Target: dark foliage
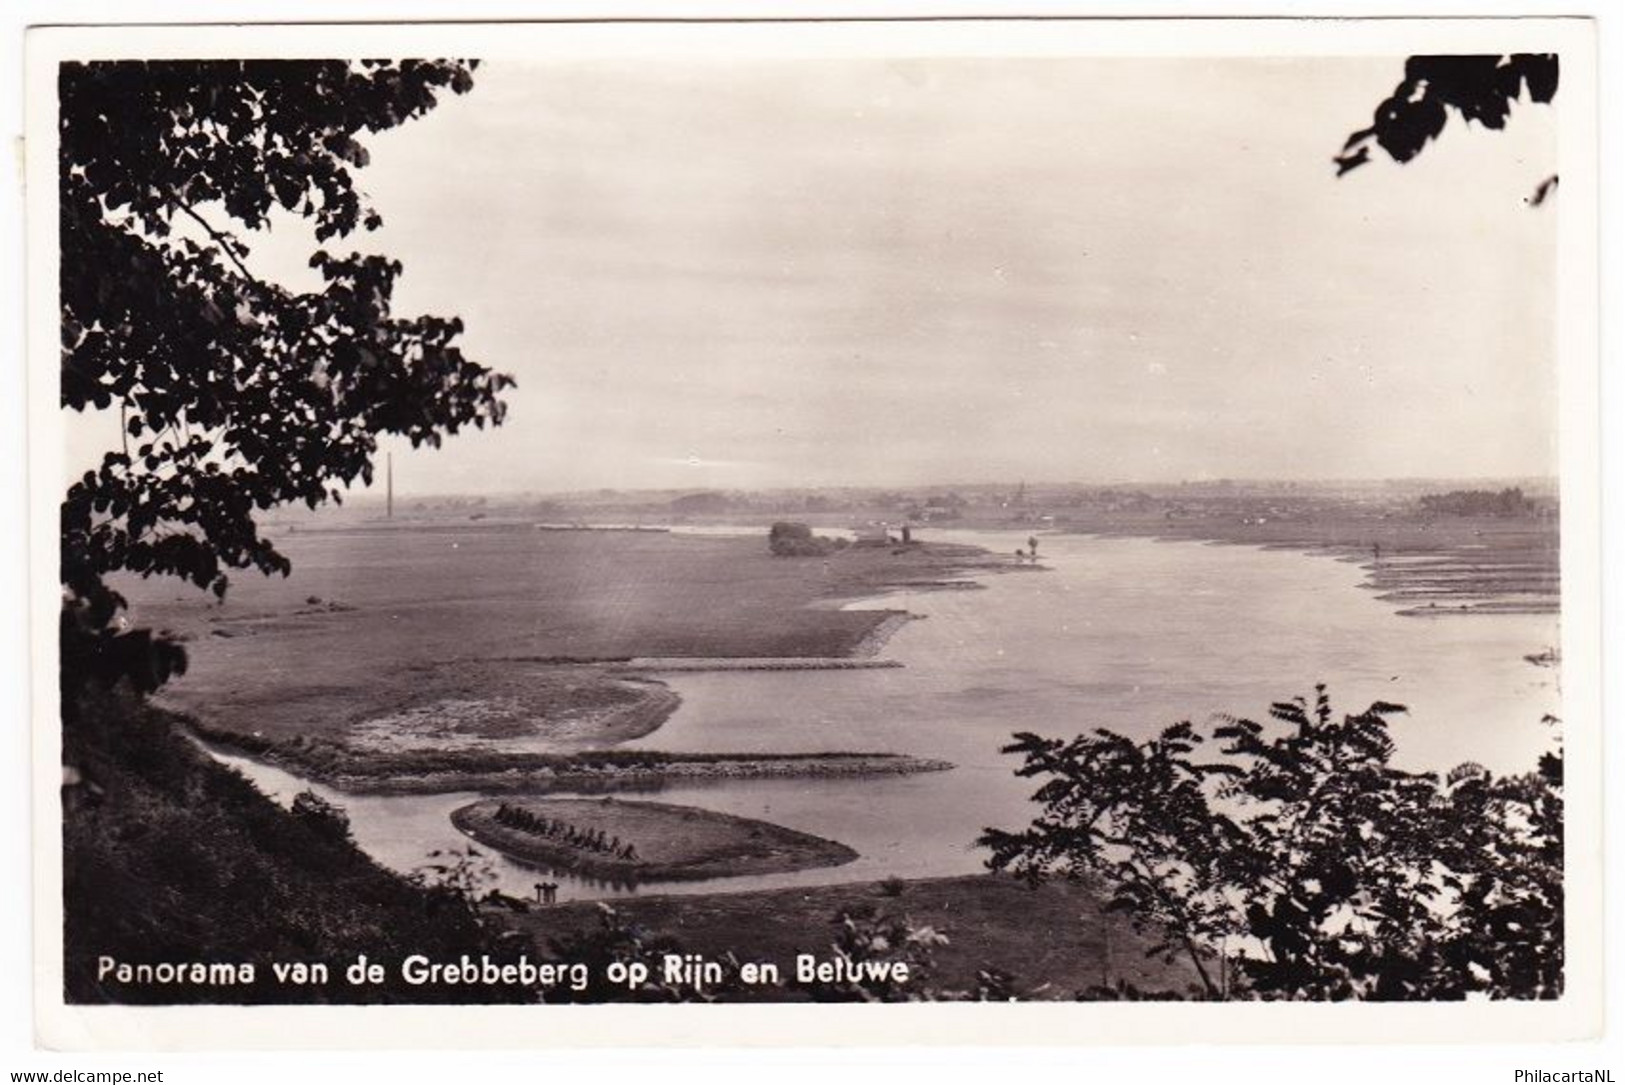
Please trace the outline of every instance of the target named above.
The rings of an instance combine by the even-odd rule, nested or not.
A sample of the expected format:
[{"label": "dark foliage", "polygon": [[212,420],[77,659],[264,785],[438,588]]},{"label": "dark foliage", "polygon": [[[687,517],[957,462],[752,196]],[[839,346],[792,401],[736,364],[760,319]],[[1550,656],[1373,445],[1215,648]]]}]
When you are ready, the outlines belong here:
[{"label": "dark foliage", "polygon": [[[176,731],[173,718],[121,696],[95,697],[82,706],[81,724],[64,734],[64,896],[65,996],[71,1002],[507,1002],[530,997],[510,986],[411,986],[396,978],[395,964],[416,952],[438,960],[488,953],[496,960],[518,956],[482,923],[468,896],[449,885],[415,885],[376,865],[349,841],[337,809],[311,795],[289,812],[274,804],[237,773],[216,763]],[[257,976],[253,986],[119,985],[96,979],[100,955],[131,963],[209,961],[255,963]],[[272,962],[328,962],[335,981],[319,987],[277,983],[271,977]],[[389,966],[389,981],[379,986],[350,986],[339,976],[344,966],[360,954]]]},{"label": "dark foliage", "polygon": [[66,597],[60,616],[60,681],[64,721],[76,720],[82,690],[89,685],[105,692],[122,679],[137,693],[150,693],[187,669],[187,655],[180,645],[144,629],[121,631],[109,628],[119,603],[116,595],[104,589],[85,596]]},{"label": "dark foliage", "polygon": [[[724,982],[706,990],[665,982],[661,965],[665,956],[685,952],[680,942],[672,935],[652,933],[632,922],[607,902],[597,904],[598,923],[595,927],[549,940],[550,957],[558,962],[587,965],[588,983],[583,991],[562,986],[549,989],[543,1000],[549,1002],[597,1003],[610,1002],[704,1002],[740,992],[739,963],[731,952],[719,961],[724,971]],[[650,979],[633,989],[609,979],[610,964],[642,964]]]},{"label": "dark foliage", "polygon": [[806,523],[779,521],[770,526],[769,545],[772,555],[784,557],[807,557],[824,556],[845,548],[849,540],[815,535]]},{"label": "dark foliage", "polygon": [[[975,999],[975,993],[943,991],[926,982],[933,968],[934,949],[949,942],[946,936],[929,925],[917,925],[904,915],[882,911],[867,905],[834,916],[835,937],[828,955],[860,970],[867,964],[908,966],[907,981],[900,982],[893,974],[797,984],[800,991],[817,1002],[867,1002],[946,1001]],[[997,970],[986,970],[979,974],[979,989],[999,990],[989,997],[1002,998],[1010,982],[1008,975]]]},{"label": "dark foliage", "polygon": [[330,802],[311,790],[306,790],[296,795],[290,807],[290,813],[319,833],[335,839],[350,840],[350,821],[347,813],[342,807]]},{"label": "dark foliage", "polygon": [[[987,964],[977,969],[970,983],[963,988],[943,986],[936,977],[936,951],[950,942],[948,935],[933,925],[918,923],[906,915],[866,905],[838,913],[834,918],[835,937],[828,949],[829,958],[840,960],[859,972],[869,965],[907,965],[907,980],[898,980],[894,969],[889,974],[794,984],[794,988],[814,1001],[828,1002],[1013,1001],[1034,996],[1009,972]],[[883,890],[884,895],[893,897],[902,895]]]},{"label": "dark foliage", "polygon": [[262,229],[280,212],[308,221],[318,242],[336,241],[382,223],[354,187],[351,173],[369,160],[361,138],[420,116],[444,93],[469,90],[473,64],[453,61],[71,62],[60,67],[61,404],[70,410],[118,409],[124,440],[69,488],[62,506],[62,580],[71,602],[63,623],[64,655],[105,681],[140,671],[154,684],[176,668],[176,647],[135,659],[155,642],[114,644],[107,623],[124,602],[103,583],[110,572],[176,576],[223,596],[229,568],[287,574],[289,561],[258,530],[254,515],[282,503],[340,501],[340,486],[370,479],[378,434],[393,434],[430,446],[462,428],[502,421],[501,391],[513,382],[465,358],[454,342],[463,329],[456,318],[396,316],[389,302],[402,265],[383,256],[315,251],[309,261],[326,285],[304,294],[255,276],[237,228]]},{"label": "dark foliage", "polygon": [[1444,778],[1394,769],[1388,720],[1403,707],[1379,702],[1356,715],[1335,716],[1322,686],[1313,698],[1273,704],[1270,725],[1229,718],[1213,729],[1218,751],[1187,722],[1140,743],[1105,729],[1065,741],[1021,733],[1007,750],[1025,758],[1017,774],[1045,779],[1035,796],[1043,812],[1022,831],[986,830],[980,842],[993,852],[988,864],[1038,881],[1051,876],[1097,876],[1112,888],[1111,906],[1159,939],[1151,953],[1189,957],[1209,998],[1445,1000],[1477,995],[1553,999],[1561,993],[1563,968],[1562,767],[1560,754],[1547,755],[1533,774],[1497,780],[1479,766],[1461,766]]},{"label": "dark foliage", "polygon": [[[1369,161],[1373,141],[1396,162],[1407,163],[1442,132],[1452,111],[1466,120],[1497,131],[1505,126],[1513,106],[1526,92],[1531,103],[1551,103],[1559,82],[1559,58],[1554,54],[1518,54],[1510,55],[1414,55],[1406,61],[1404,77],[1391,96],[1378,105],[1371,126],[1351,133],[1335,160],[1339,176]],[[1545,184],[1537,202],[1543,200],[1555,178]]]}]

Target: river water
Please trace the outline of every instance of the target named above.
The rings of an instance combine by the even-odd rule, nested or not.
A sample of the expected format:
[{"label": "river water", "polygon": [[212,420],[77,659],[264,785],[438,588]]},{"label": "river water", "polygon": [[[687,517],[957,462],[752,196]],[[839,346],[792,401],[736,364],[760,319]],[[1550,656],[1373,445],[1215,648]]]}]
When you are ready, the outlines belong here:
[{"label": "river water", "polygon": [[[1530,665],[1523,657],[1559,643],[1556,616],[1491,614],[1424,619],[1403,617],[1363,588],[1358,566],[1322,556],[1198,543],[1045,535],[1039,546],[1044,570],[980,576],[981,590],[897,592],[849,604],[858,608],[896,608],[920,615],[891,638],[881,654],[905,664],[897,669],[663,674],[683,703],[663,728],[632,745],[675,751],[890,751],[950,760],[952,771],[869,779],[734,780],[664,788],[657,798],[761,819],[846,843],[861,857],[839,868],[641,887],[636,892],[694,892],[971,873],[983,868],[974,840],[983,827],[1019,828],[1036,810],[1028,800],[1036,782],[1014,776],[1019,759],[998,752],[1014,731],[1066,736],[1102,726],[1141,738],[1184,718],[1200,724],[1216,712],[1263,718],[1269,704],[1327,683],[1336,711],[1355,711],[1378,699],[1409,707],[1394,723],[1399,768],[1445,770],[1470,759],[1498,773],[1528,770],[1555,738],[1541,717],[1560,714],[1555,670]],[[421,865],[430,849],[467,846],[446,816],[481,794],[358,796],[314,788],[348,810],[357,842],[383,864],[405,871]],[[281,771],[236,757],[225,758],[282,801],[309,785]],[[633,890],[551,872],[562,899],[606,897]],[[933,531],[933,539],[981,545],[1008,554],[1026,538],[1006,533]],[[496,856],[498,887],[526,897],[543,873]]]}]

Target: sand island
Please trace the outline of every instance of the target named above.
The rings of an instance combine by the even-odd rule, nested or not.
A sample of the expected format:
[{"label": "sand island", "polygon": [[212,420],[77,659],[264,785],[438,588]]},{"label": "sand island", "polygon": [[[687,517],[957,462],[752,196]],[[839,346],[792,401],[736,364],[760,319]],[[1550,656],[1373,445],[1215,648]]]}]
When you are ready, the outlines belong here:
[{"label": "sand island", "polygon": [[693,880],[837,866],[857,858],[857,852],[836,842],[769,823],[688,806],[603,797],[598,799],[484,800],[457,809],[450,815],[454,825],[471,839],[522,862],[547,865],[602,877],[630,880]]}]

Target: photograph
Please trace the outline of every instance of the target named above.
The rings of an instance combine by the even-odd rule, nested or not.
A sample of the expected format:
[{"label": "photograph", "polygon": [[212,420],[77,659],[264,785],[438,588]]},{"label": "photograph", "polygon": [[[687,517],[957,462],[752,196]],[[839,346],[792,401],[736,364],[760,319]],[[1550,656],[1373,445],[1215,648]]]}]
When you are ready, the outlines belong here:
[{"label": "photograph", "polygon": [[1308,1031],[1323,1036],[1403,1019],[1418,1038],[1458,1038],[1489,1012],[1508,1036],[1585,1037],[1601,1026],[1595,41],[1589,21],[836,20],[36,29],[29,33],[30,459],[33,517],[36,990],[42,1033],[94,1048],[135,1020],[274,1022],[300,1006],[434,1007],[446,1022],[544,1020],[571,1004],[614,1004],[588,1030],[760,1012],[908,1033],[1024,1021],[1076,1022],[1077,1036],[1195,1021],[1262,1037],[1292,1032],[1305,1004],[1349,1004]]}]

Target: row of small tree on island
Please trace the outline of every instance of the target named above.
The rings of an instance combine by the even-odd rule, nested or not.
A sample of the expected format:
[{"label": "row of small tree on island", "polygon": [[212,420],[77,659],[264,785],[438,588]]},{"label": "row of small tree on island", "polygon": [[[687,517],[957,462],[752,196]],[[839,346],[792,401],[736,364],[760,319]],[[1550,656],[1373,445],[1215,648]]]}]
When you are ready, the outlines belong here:
[{"label": "row of small tree on island", "polygon": [[603,829],[582,829],[560,819],[540,815],[524,807],[500,803],[494,815],[494,820],[505,827],[555,842],[571,848],[598,852],[616,859],[631,862],[637,861],[638,853],[633,843],[621,841],[618,835],[607,834]]}]

